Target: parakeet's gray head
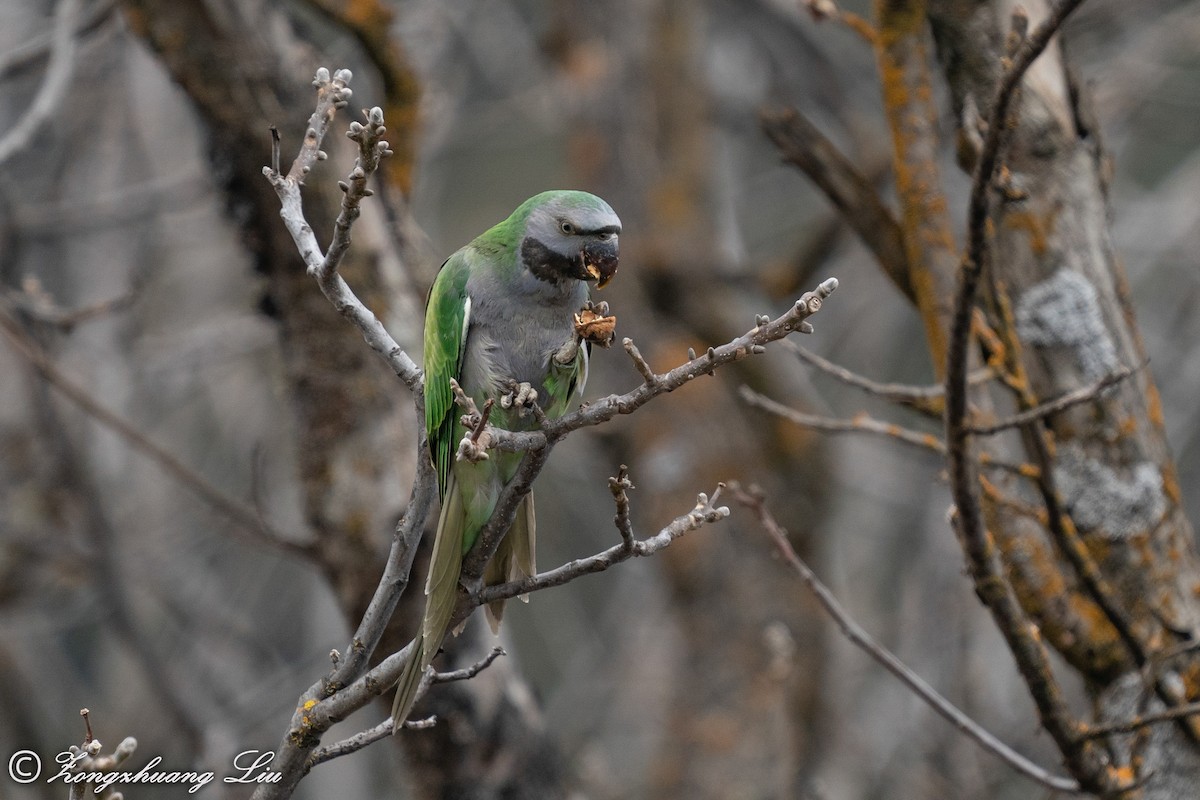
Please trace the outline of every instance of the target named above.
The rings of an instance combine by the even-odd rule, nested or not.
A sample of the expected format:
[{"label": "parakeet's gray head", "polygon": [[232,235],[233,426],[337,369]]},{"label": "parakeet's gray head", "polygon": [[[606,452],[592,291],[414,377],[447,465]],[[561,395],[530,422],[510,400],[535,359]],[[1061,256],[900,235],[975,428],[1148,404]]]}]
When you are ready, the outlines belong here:
[{"label": "parakeet's gray head", "polygon": [[513,215],[514,220],[524,219],[524,229],[519,251],[523,265],[538,278],[556,283],[569,279],[595,281],[602,289],[612,278],[618,268],[620,220],[613,210],[604,200],[587,192],[558,190],[541,193],[522,204]]}]

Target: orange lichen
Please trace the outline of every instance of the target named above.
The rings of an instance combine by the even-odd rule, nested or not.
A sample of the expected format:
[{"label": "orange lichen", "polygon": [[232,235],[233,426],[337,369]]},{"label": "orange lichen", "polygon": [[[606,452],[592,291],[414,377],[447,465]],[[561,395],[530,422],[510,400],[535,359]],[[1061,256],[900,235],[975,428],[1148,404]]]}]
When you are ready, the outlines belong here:
[{"label": "orange lichen", "polygon": [[839,15],[840,21],[870,44],[877,42],[877,31],[873,25],[861,15],[850,12],[842,12]]},{"label": "orange lichen", "polygon": [[894,174],[901,205],[901,226],[911,285],[925,329],[936,374],[941,377],[946,355],[949,318],[948,302],[958,256],[936,160],[938,154],[935,107],[928,66],[925,2],[921,0],[877,0],[874,7],[878,34],[874,40],[884,108],[892,137]]},{"label": "orange lichen", "polygon": [[1153,381],[1147,380],[1144,392],[1147,404],[1147,416],[1151,423],[1162,432],[1165,422],[1160,395]]},{"label": "orange lichen", "polygon": [[1040,219],[1035,213],[1027,211],[1014,211],[1005,216],[1005,224],[1009,227],[1027,233],[1029,240],[1029,247],[1035,256],[1042,256],[1046,250],[1046,231]]},{"label": "orange lichen", "polygon": [[1035,480],[1040,479],[1042,473],[1039,467],[1031,463],[1023,463],[1018,466],[1018,472],[1023,476]]},{"label": "orange lichen", "polygon": [[1167,461],[1162,468],[1161,473],[1164,493],[1172,504],[1176,506],[1182,504],[1182,496],[1177,474],[1176,468],[1173,462]]},{"label": "orange lichen", "polygon": [[1136,779],[1136,773],[1131,765],[1123,765],[1110,768],[1110,772],[1111,778],[1114,784],[1122,786],[1131,785]]}]

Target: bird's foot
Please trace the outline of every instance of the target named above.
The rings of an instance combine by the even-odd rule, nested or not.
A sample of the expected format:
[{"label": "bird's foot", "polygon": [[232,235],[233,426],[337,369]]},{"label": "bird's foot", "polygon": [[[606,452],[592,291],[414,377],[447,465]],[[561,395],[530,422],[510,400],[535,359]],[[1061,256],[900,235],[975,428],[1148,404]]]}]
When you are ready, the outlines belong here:
[{"label": "bird's foot", "polygon": [[580,344],[580,340],[577,336],[573,336],[566,342],[559,349],[552,357],[555,364],[562,367],[570,366],[578,356]]},{"label": "bird's foot", "polygon": [[469,461],[471,463],[478,463],[489,458],[487,451],[491,443],[492,435],[488,428],[482,426],[479,430],[467,432],[460,442],[456,452],[456,459]]},{"label": "bird's foot", "polygon": [[500,404],[503,409],[518,408],[518,416],[523,416],[537,405],[538,393],[528,382],[514,382],[510,385],[510,391],[500,397]]}]

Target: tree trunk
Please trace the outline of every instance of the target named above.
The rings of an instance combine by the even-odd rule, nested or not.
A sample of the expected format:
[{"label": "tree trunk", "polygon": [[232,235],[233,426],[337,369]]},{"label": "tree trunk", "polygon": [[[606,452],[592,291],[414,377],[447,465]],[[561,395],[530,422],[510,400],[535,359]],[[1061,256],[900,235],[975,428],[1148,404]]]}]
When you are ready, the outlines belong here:
[{"label": "tree trunk", "polygon": [[[1110,244],[1105,159],[1086,89],[1073,79],[1059,47],[1053,46],[1031,67],[1015,104],[1003,163],[1012,175],[994,202],[990,294],[985,304],[989,323],[1025,377],[1025,405],[1048,401],[1126,367],[1141,368],[1147,359],[1137,331],[1123,269]],[[1063,506],[1131,622],[1135,636],[1158,654],[1195,639],[1200,621],[1200,569],[1191,526],[1183,514],[1175,468],[1165,440],[1161,407],[1151,371],[1144,368],[1096,401],[1047,418],[1053,471]],[[1048,640],[1088,680],[1100,718],[1129,717],[1144,683],[1130,674],[1135,661],[1107,617],[1083,590],[1068,563],[1047,541],[1042,526],[1023,521],[994,529],[1019,597]],[[972,125],[971,104],[984,116],[994,94],[1014,3],[930,0],[929,15],[959,122]],[[1133,764],[1145,779],[1146,797],[1169,797],[1200,762],[1195,742],[1177,725],[1159,725],[1149,739],[1138,743]],[[1190,658],[1168,664],[1188,699],[1200,698],[1200,665]],[[1047,11],[1042,3],[1025,3],[1034,28]],[[1127,740],[1118,746],[1122,758],[1131,758]]]}]

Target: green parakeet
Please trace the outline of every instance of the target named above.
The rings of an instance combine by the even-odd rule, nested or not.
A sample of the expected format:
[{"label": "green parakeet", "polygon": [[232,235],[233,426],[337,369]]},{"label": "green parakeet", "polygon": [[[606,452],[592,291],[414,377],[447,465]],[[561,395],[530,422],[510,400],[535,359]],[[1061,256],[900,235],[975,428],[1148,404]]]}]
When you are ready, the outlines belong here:
[{"label": "green parakeet", "polygon": [[[587,376],[588,350],[576,333],[574,316],[589,299],[588,281],[603,287],[617,270],[620,219],[601,198],[582,191],[550,191],[531,197],[501,222],[452,255],[441,268],[428,298],[424,335],[426,427],[442,503],[425,591],[426,609],[414,649],[400,677],[393,707],[394,731],[398,731],[410,711],[423,674],[440,647],[454,609],[462,561],[496,507],[500,493],[514,475],[522,455],[495,451],[478,463],[454,457],[465,431],[449,385],[453,378],[481,409],[489,398],[495,401],[490,422],[501,429],[522,430],[537,425],[525,406],[536,401],[549,418],[561,416],[582,389]],[[533,496],[526,497],[484,575],[488,585],[535,574],[535,525]],[[486,610],[494,630],[499,623],[500,604]]]}]

